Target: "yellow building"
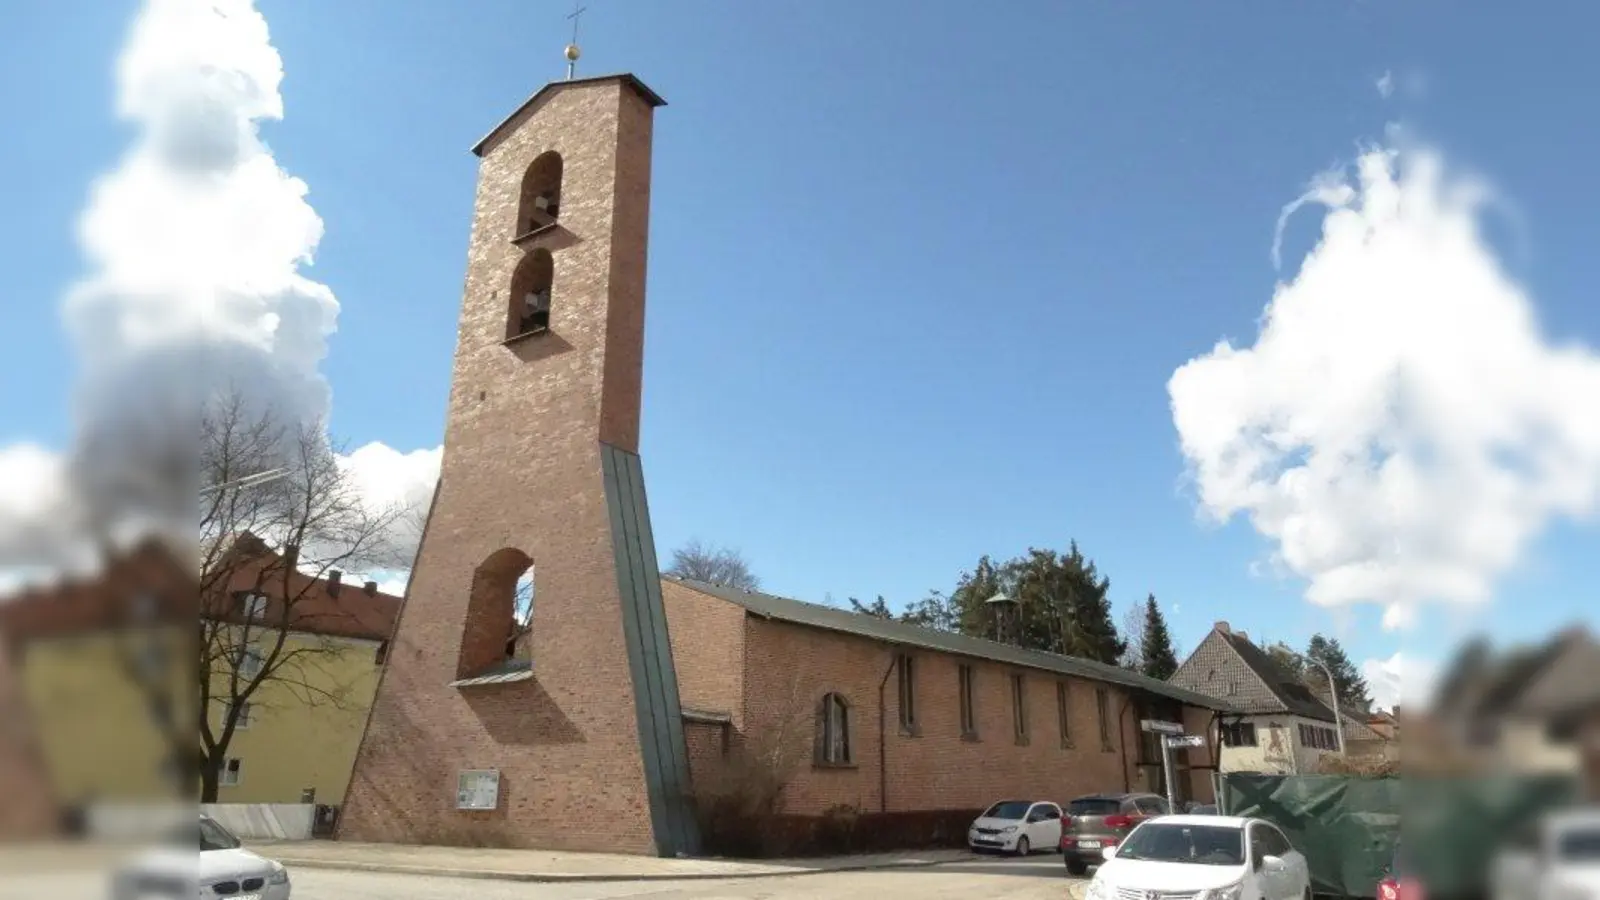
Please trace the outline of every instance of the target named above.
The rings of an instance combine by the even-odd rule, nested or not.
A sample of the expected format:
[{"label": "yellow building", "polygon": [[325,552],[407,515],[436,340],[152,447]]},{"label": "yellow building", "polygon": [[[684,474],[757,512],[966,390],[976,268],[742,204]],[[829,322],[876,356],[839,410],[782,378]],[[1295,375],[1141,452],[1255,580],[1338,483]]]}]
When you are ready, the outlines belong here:
[{"label": "yellow building", "polygon": [[[5,641],[16,691],[31,715],[36,744],[58,802],[70,808],[92,803],[161,800],[191,793],[199,704],[205,702],[212,735],[220,738],[231,696],[246,695],[232,734],[221,751],[215,803],[342,803],[399,606],[399,598],[376,591],[376,584],[344,585],[337,570],[320,579],[295,574],[264,589],[261,568],[283,563],[268,553],[259,567],[238,572],[225,595],[200,609],[193,580],[161,548],[146,545],[91,581],[59,584],[0,602],[0,634]],[[209,691],[201,692],[195,679],[196,661],[211,671]]]},{"label": "yellow building", "polygon": [[[278,651],[282,664],[241,707],[220,774],[216,803],[311,803],[338,805],[342,802],[376,688],[387,641],[382,638],[290,632]],[[229,703],[219,698],[209,704],[213,734],[222,729]],[[276,631],[256,634],[252,643],[266,646],[259,654],[268,657],[277,637]],[[213,696],[226,697],[229,672],[214,673]],[[249,659],[240,668],[250,671]]]}]

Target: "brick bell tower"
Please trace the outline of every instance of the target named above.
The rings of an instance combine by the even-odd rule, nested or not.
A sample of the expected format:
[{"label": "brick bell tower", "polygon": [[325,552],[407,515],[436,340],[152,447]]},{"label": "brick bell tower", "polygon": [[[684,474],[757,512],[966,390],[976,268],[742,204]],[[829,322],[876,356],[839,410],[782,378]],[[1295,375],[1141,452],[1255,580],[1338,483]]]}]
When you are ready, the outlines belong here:
[{"label": "brick bell tower", "polygon": [[632,74],[558,81],[543,88],[473,148],[481,159],[440,478],[341,817],[341,839],[419,843],[462,843],[669,855],[698,853],[698,836],[687,802],[688,768],[681,713],[638,452],[653,114],[665,102]]}]

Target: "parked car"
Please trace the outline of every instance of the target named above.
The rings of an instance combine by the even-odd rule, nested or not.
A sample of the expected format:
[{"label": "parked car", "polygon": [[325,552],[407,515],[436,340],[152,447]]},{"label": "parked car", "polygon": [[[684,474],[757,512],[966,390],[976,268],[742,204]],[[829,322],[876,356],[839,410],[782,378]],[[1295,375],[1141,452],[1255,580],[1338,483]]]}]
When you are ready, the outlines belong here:
[{"label": "parked car", "polygon": [[198,857],[196,853],[195,830],[186,828],[171,837],[166,846],[143,854],[121,867],[113,874],[112,896],[118,900],[148,897],[249,897],[258,900],[290,900],[292,886],[285,866],[244,849],[241,841],[214,819],[203,814],[198,817]]},{"label": "parked car", "polygon": [[1185,813],[1192,815],[1219,815],[1219,808],[1214,804],[1190,803]]},{"label": "parked car", "polygon": [[997,851],[1026,856],[1038,849],[1054,850],[1061,840],[1063,816],[1062,809],[1056,804],[1048,801],[1007,800],[996,803],[975,820],[969,830],[969,846],[975,851]]},{"label": "parked car", "polygon": [[1090,866],[1100,864],[1104,847],[1114,846],[1129,834],[1131,830],[1148,818],[1169,814],[1167,801],[1158,795],[1142,793],[1091,794],[1072,800],[1069,804],[1062,822],[1062,834],[1060,846],[1068,873],[1075,875],[1083,875]]},{"label": "parked car", "polygon": [[1591,900],[1600,896],[1600,808],[1569,810],[1547,816],[1535,824],[1512,835],[1493,861],[1491,871],[1491,895],[1499,900],[1540,900],[1547,898]]},{"label": "parked car", "polygon": [[1181,815],[1162,817],[1139,824],[1119,845],[1103,850],[1103,861],[1087,890],[1084,900],[1117,900],[1128,897],[1204,896],[1209,900],[1311,900],[1309,868],[1306,859],[1273,824],[1254,818]]}]

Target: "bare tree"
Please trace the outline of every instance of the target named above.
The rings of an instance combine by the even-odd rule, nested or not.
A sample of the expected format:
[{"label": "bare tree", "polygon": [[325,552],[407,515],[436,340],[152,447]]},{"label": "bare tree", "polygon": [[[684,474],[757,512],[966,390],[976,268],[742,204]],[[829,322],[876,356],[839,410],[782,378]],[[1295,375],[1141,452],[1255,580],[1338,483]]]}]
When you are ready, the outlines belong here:
[{"label": "bare tree", "polygon": [[1124,668],[1135,671],[1142,671],[1144,664],[1144,651],[1146,624],[1146,611],[1143,604],[1135,604],[1127,609],[1124,614],[1120,631],[1126,643],[1126,650],[1118,662]]},{"label": "bare tree", "polygon": [[[236,392],[208,405],[202,422],[200,455],[204,485],[200,513],[198,578],[201,609],[198,647],[199,769],[202,802],[214,802],[232,740],[249,714],[273,704],[308,706],[349,703],[348,688],[339,681],[333,664],[356,646],[338,636],[384,625],[350,604],[329,602],[324,580],[332,571],[361,571],[405,565],[391,539],[401,511],[369,509],[343,467],[320,422],[298,423],[251,406]],[[252,475],[277,470],[277,477],[249,482]]]},{"label": "bare tree", "polygon": [[712,547],[704,545],[699,540],[693,540],[673,552],[673,561],[666,573],[681,578],[726,586],[748,591],[759,590],[760,580],[751,570],[747,562],[738,551],[724,547]]},{"label": "bare tree", "polygon": [[794,778],[813,758],[816,707],[810,702],[799,672],[793,673],[786,696],[766,710],[767,719],[756,725],[747,721],[744,732],[736,735],[728,754],[721,763],[696,773],[692,788],[694,803],[709,841],[726,851],[730,847],[741,852],[759,852],[774,814],[781,811],[784,791]]}]

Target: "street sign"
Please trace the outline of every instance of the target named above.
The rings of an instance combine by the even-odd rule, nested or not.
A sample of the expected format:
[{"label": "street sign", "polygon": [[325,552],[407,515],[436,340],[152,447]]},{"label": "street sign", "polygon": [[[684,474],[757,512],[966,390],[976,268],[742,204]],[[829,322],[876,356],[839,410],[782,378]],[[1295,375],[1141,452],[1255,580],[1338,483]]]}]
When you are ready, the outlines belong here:
[{"label": "street sign", "polygon": [[1198,735],[1178,735],[1174,736],[1166,736],[1165,743],[1167,747],[1175,749],[1184,748],[1195,748],[1203,746],[1204,740],[1202,736]]},{"label": "street sign", "polygon": [[1143,731],[1171,735],[1184,735],[1184,726],[1180,723],[1169,722],[1156,720],[1142,720],[1140,724]]}]

